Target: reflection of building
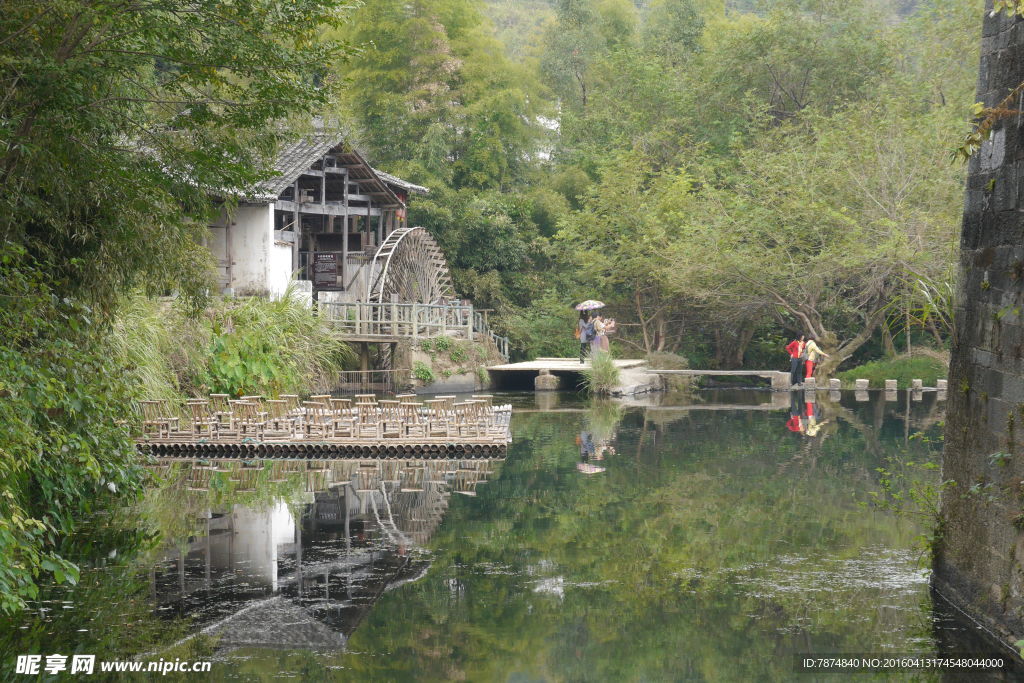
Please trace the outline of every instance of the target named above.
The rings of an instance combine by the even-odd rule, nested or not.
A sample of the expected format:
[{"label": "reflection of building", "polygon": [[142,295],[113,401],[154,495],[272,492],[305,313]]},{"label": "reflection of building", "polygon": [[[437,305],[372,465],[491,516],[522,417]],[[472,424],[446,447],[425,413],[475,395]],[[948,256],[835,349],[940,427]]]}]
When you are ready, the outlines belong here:
[{"label": "reflection of building", "polygon": [[[443,518],[451,492],[475,495],[476,486],[496,470],[496,461],[488,460],[275,461],[266,463],[265,476],[271,481],[291,473],[305,477],[306,502],[291,506],[279,501],[261,509],[238,505],[205,515],[205,531],[182,548],[170,547],[152,572],[152,588],[160,609],[193,616],[205,632],[218,637],[218,647],[344,648],[348,638],[378,598],[387,590],[422,576],[430,564],[420,548],[426,544]],[[182,494],[194,495],[197,471],[209,486],[212,477],[236,478],[239,461],[195,462],[182,477]]]}]

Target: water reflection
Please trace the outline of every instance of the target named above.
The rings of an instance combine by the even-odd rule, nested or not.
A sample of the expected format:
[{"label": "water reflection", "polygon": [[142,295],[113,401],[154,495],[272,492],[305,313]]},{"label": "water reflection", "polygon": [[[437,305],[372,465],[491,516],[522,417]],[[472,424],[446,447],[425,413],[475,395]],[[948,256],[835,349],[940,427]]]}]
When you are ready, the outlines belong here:
[{"label": "water reflection", "polygon": [[[198,529],[185,540],[172,539],[150,571],[151,594],[161,614],[191,617],[195,629],[216,642],[216,651],[222,654],[243,647],[290,649],[343,650],[352,632],[384,592],[422,577],[431,562],[423,550],[443,518],[451,493],[475,497],[477,487],[497,474],[498,460],[337,460],[249,462],[231,461],[163,461],[155,466],[175,483],[159,494],[176,500],[183,496],[205,496],[211,507],[198,511],[195,500],[190,507],[199,518]],[[260,503],[217,505],[215,493],[234,483],[233,493],[259,492],[261,483],[290,483],[299,489],[289,501],[273,497]]]},{"label": "water reflection", "polygon": [[[250,680],[290,676],[310,680],[791,680],[794,654],[843,652],[938,653],[980,651],[946,610],[934,610],[915,540],[918,524],[865,504],[879,488],[879,467],[938,460],[943,406],[934,392],[890,401],[876,391],[863,403],[850,393],[831,396],[729,390],[619,402],[592,402],[567,394],[514,395],[513,440],[507,461],[275,461],[249,467],[236,460],[157,464],[168,485],[148,496],[144,518],[164,535],[156,555],[86,573],[83,588],[48,598],[69,606],[22,625],[34,636],[11,642],[11,651],[45,651],[45,647],[130,654],[148,650],[169,658],[202,648],[218,661],[220,677]],[[137,574],[141,592],[119,595]],[[604,469],[581,477],[580,463]],[[150,643],[144,646],[133,635],[146,629]],[[941,675],[922,672],[918,680],[939,680]]]}]

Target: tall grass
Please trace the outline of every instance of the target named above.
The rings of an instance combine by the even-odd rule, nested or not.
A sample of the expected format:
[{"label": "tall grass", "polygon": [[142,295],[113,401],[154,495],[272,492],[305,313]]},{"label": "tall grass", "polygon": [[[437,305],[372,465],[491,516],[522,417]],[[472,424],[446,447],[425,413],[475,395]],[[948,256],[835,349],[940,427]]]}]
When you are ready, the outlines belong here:
[{"label": "tall grass", "polygon": [[209,328],[199,319],[191,318],[172,302],[154,299],[140,295],[127,296],[121,301],[111,334],[112,347],[129,374],[125,380],[137,386],[140,396],[173,400],[194,393],[193,381],[196,369],[205,362],[209,340]]},{"label": "tall grass", "polygon": [[605,352],[598,352],[593,354],[590,368],[582,370],[583,384],[589,393],[596,395],[607,395],[620,384],[620,370],[615,364],[611,353]]},{"label": "tall grass", "polygon": [[306,307],[290,287],[280,300],[251,298],[236,302],[228,302],[210,314],[211,343],[209,359],[201,379],[204,388],[214,392],[236,394],[254,393],[272,395],[328,389],[333,373],[353,357],[350,347],[338,338],[311,309]]},{"label": "tall grass", "polygon": [[140,396],[178,400],[188,396],[201,396],[211,393],[277,395],[281,393],[305,393],[330,389],[334,376],[354,355],[348,345],[289,289],[281,299],[270,300],[259,298],[218,300],[197,316],[191,316],[172,302],[149,299],[140,295],[128,297],[122,302],[113,331],[114,345],[129,371],[126,381],[136,384]]}]

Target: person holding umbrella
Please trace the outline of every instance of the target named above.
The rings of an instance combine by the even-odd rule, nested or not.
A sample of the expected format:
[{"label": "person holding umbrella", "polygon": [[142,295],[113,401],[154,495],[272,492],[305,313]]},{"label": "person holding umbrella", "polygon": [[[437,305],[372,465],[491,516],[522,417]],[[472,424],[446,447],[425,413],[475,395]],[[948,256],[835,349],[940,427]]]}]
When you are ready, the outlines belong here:
[{"label": "person holding umbrella", "polygon": [[587,300],[575,306],[575,310],[580,311],[580,317],[577,323],[576,337],[580,343],[580,363],[583,364],[589,347],[596,337],[594,325],[592,321],[590,312],[605,307],[602,302],[594,300]]},{"label": "person holding umbrella", "polygon": [[575,335],[580,344],[580,363],[583,364],[590,348],[594,332],[593,324],[591,320],[589,311],[581,311],[578,322]]}]

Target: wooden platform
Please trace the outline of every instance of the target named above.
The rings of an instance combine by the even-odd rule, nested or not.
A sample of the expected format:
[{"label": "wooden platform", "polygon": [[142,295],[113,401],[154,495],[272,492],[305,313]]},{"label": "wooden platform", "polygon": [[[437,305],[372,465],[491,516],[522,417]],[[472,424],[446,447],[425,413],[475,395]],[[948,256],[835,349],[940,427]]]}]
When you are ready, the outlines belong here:
[{"label": "wooden platform", "polygon": [[277,442],[164,441],[137,442],[140,453],[163,458],[171,457],[192,458],[200,457],[235,458],[286,458],[323,459],[374,458],[385,457],[430,459],[441,458],[489,458],[504,457],[508,447],[508,440],[483,440],[437,441],[419,440],[412,442],[393,440],[371,442],[335,441]]}]

